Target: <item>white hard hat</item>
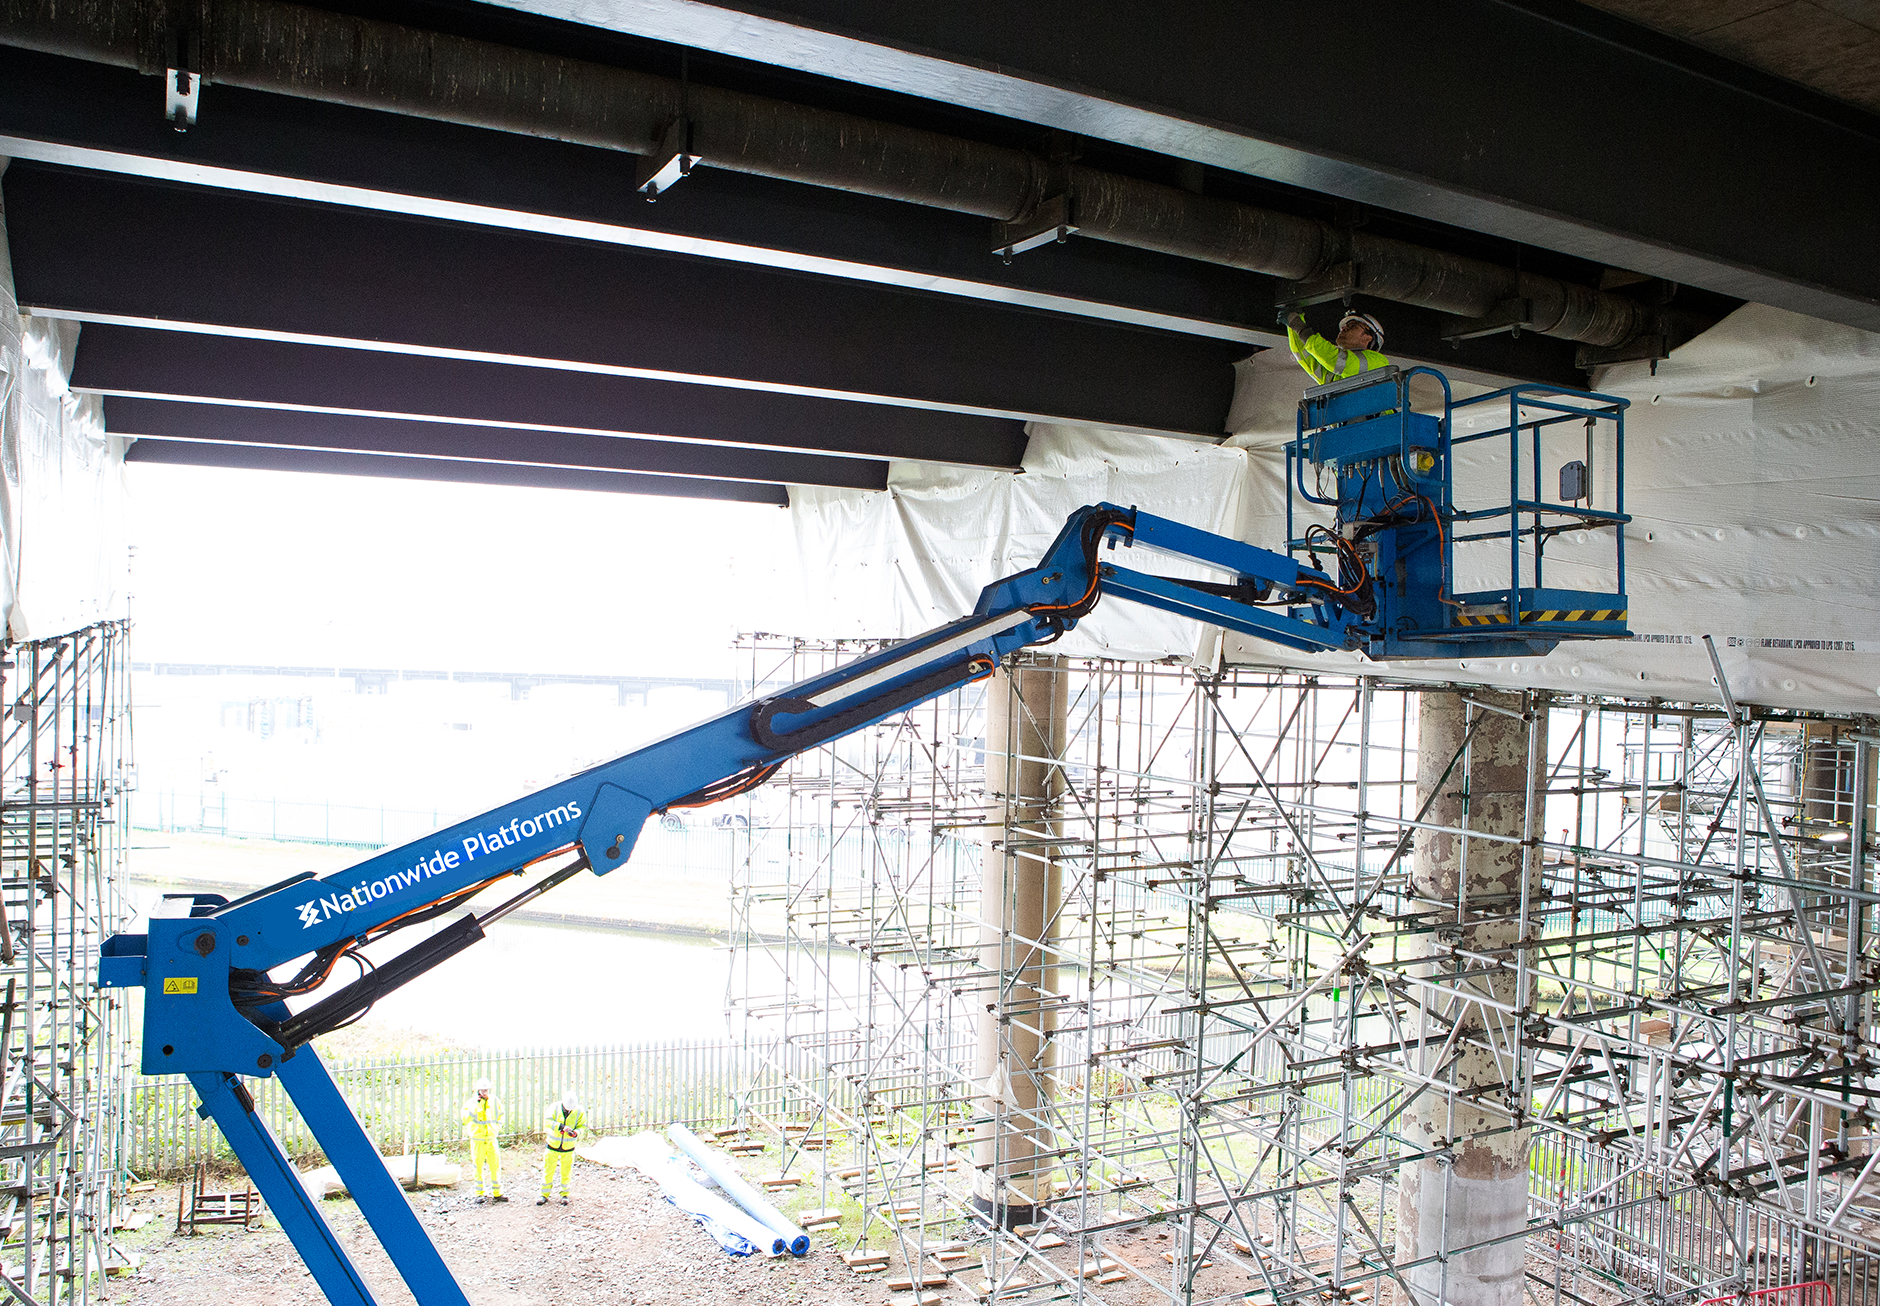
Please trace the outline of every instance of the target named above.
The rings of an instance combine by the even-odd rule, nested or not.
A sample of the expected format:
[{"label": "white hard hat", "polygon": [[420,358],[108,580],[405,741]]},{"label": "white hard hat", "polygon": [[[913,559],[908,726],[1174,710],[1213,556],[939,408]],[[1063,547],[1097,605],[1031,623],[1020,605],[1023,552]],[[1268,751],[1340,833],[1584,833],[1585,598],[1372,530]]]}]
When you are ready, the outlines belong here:
[{"label": "white hard hat", "polygon": [[492,1082],[488,1077],[480,1077],[474,1084],[475,1091],[481,1093],[490,1091],[493,1087]]},{"label": "white hard hat", "polygon": [[570,1088],[564,1091],[559,1102],[564,1110],[572,1111],[578,1108],[578,1098],[575,1090]]},{"label": "white hard hat", "polygon": [[1381,350],[1384,340],[1384,332],[1378,320],[1370,314],[1356,311],[1348,311],[1340,318],[1339,327],[1341,333],[1348,324],[1356,323],[1364,327],[1373,336],[1373,346]]}]

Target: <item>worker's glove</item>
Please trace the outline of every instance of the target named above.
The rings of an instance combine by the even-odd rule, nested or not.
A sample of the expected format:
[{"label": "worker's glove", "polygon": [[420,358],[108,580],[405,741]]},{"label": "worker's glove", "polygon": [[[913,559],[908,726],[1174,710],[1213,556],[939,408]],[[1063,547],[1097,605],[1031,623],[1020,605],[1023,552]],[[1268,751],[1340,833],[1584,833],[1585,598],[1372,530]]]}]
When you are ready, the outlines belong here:
[{"label": "worker's glove", "polygon": [[1294,312],[1286,317],[1286,325],[1301,334],[1305,334],[1308,330],[1308,322],[1302,313]]}]

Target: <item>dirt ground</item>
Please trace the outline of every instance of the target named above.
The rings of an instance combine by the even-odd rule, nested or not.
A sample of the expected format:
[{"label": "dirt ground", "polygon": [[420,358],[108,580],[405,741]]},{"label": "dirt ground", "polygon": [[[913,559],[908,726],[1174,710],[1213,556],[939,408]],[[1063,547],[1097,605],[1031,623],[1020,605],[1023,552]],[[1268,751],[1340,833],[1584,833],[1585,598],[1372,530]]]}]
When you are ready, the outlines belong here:
[{"label": "dirt ground", "polygon": [[[535,1176],[518,1155],[504,1171],[510,1202],[478,1206],[464,1188],[417,1193],[411,1202],[474,1306],[521,1306],[597,1302],[650,1306],[704,1300],[745,1300],[755,1304],[883,1301],[887,1295],[851,1275],[830,1246],[814,1246],[805,1258],[728,1257],[692,1220],[659,1197],[657,1187],[637,1173],[579,1163],[572,1204],[535,1206]],[[122,1242],[143,1258],[138,1270],[112,1279],[103,1300],[145,1306],[323,1306],[325,1297],[272,1217],[262,1229],[211,1228],[190,1236],[176,1234],[177,1190],[168,1184],[138,1196],[133,1211],[153,1211],[155,1219]],[[322,1202],[322,1212],[382,1306],[399,1306],[414,1301],[350,1198]]]},{"label": "dirt ground", "polygon": [[[479,1206],[465,1187],[417,1193],[411,1202],[474,1306],[581,1306],[586,1303],[655,1306],[734,1301],[747,1306],[917,1306],[911,1292],[890,1293],[887,1281],[908,1273],[898,1252],[885,1272],[859,1277],[841,1261],[836,1233],[812,1234],[812,1250],[804,1258],[730,1257],[639,1173],[578,1162],[573,1203],[535,1206],[536,1153],[516,1148],[504,1170],[510,1202]],[[259,1229],[210,1228],[189,1237],[175,1233],[178,1189],[167,1184],[133,1197],[131,1211],[153,1215],[139,1232],[119,1234],[120,1244],[142,1258],[138,1269],[110,1279],[101,1298],[114,1306],[323,1306],[325,1298],[272,1217]],[[405,1306],[414,1300],[349,1198],[324,1201],[323,1213],[382,1306]],[[1169,1234],[1147,1229],[1106,1240],[1105,1252],[1155,1278],[1165,1277]],[[946,1287],[937,1290],[944,1306],[970,1306],[983,1273],[976,1255],[956,1266]],[[1149,1306],[1166,1300],[1163,1289],[1132,1279],[1095,1290],[1106,1306]],[[1202,1293],[1228,1291],[1230,1274],[1208,1271]],[[1052,1258],[1068,1265],[1065,1248]]]}]

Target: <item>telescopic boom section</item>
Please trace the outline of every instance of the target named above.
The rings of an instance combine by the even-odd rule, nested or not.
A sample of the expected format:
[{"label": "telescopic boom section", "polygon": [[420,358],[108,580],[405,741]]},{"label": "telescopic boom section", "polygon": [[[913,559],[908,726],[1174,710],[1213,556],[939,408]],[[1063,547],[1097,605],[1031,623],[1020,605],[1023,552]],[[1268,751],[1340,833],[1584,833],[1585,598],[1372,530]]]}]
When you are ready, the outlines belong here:
[{"label": "telescopic boom section", "polygon": [[[378,997],[476,942],[489,922],[586,868],[603,874],[626,863],[645,820],[658,811],[719,801],[762,783],[791,755],[864,727],[989,673],[1006,653],[1059,638],[1109,593],[1307,649],[1350,644],[1333,579],[1281,555],[1135,511],[1103,503],[1073,513],[1039,565],[987,586],[972,614],[751,705],[747,704],[516,801],[322,878],[299,877],[231,902],[209,894],[173,901],[150,921],[148,935],[118,934],[104,945],[99,982],[146,989],[143,1071],[187,1074],[333,1302],[369,1304],[371,1295],[301,1188],[238,1077],[279,1075],[421,1304],[459,1306],[463,1297],[307,1042],[363,1013]],[[462,911],[498,882],[542,864],[534,884],[479,915],[465,915],[344,987],[294,1013],[287,1003],[321,988],[346,954],[393,932]],[[1141,547],[1203,564],[1221,580],[1177,580],[1134,572],[1113,560],[1119,548]],[[1286,605],[1312,605],[1313,621],[1284,613]],[[294,975],[274,974],[299,960]]]},{"label": "telescopic boom section", "polygon": [[[1289,558],[1129,509],[1101,503],[1074,513],[1039,565],[988,586],[972,614],[792,687],[777,696],[737,708],[508,804],[360,862],[343,872],[273,886],[235,902],[197,899],[192,917],[200,944],[184,955],[151,960],[170,979],[195,978],[201,991],[219,977],[206,959],[226,945],[234,1005],[249,1008],[309,991],[330,971],[335,950],[449,913],[504,878],[566,853],[602,874],[624,864],[649,814],[726,799],[761,782],[787,757],[885,718],[988,673],[1007,652],[1055,639],[1091,610],[1105,590],[1162,608],[1263,633],[1276,621],[1300,644],[1326,648],[1334,643],[1322,630],[1265,612],[1235,598],[1297,593],[1302,578],[1326,579]],[[1109,561],[1104,549],[1137,544],[1209,565],[1227,575],[1222,582],[1176,581],[1142,574]],[[308,955],[321,962],[308,974],[277,982],[264,973]],[[151,1069],[188,1069],[172,1055]]]}]

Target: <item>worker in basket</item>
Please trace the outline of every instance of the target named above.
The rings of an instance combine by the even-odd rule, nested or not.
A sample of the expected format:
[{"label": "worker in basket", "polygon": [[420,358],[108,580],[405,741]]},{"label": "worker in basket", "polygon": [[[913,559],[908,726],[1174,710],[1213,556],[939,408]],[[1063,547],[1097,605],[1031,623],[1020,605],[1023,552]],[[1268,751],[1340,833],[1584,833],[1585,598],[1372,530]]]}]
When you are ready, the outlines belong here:
[{"label": "worker in basket", "polygon": [[572,1190],[571,1180],[575,1148],[586,1123],[584,1111],[574,1090],[568,1089],[549,1111],[545,1123],[545,1149],[543,1182],[537,1205],[546,1204],[552,1195],[559,1174],[560,1203],[567,1206]]},{"label": "worker in basket", "polygon": [[473,1096],[465,1103],[462,1113],[463,1136],[470,1141],[477,1186],[475,1201],[480,1205],[488,1201],[507,1202],[501,1187],[499,1141],[503,1120],[502,1104],[493,1094],[491,1081],[486,1077],[476,1080]]},{"label": "worker in basket", "polygon": [[1370,314],[1347,310],[1341,318],[1335,339],[1329,341],[1317,333],[1308,334],[1308,324],[1303,314],[1295,312],[1287,317],[1288,338],[1293,357],[1317,385],[1321,385],[1388,366],[1390,361],[1381,351],[1385,336],[1381,324]]}]

